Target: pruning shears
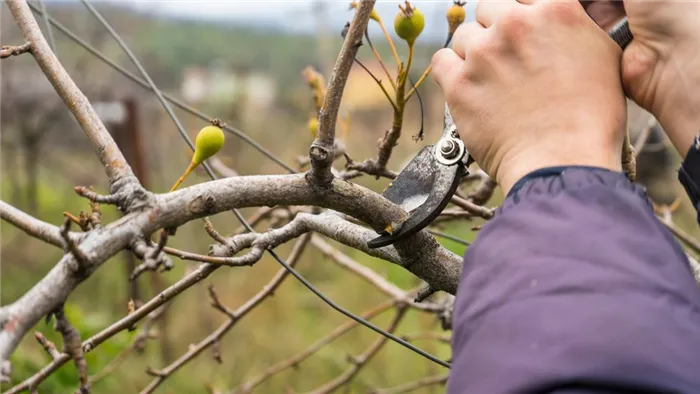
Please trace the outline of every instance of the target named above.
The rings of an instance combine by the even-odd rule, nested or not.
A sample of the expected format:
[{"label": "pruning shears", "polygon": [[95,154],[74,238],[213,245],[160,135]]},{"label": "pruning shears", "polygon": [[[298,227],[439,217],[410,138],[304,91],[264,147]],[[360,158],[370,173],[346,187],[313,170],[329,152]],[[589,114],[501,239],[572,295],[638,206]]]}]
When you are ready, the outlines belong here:
[{"label": "pruning shears", "polygon": [[[447,104],[445,103],[443,125],[443,130],[439,140],[433,145],[425,146],[405,167],[382,194],[385,198],[402,207],[410,215],[402,222],[390,224],[379,236],[368,242],[368,248],[377,248],[387,246],[409,237],[426,227],[442,212],[456,191],[462,177],[468,175],[468,168],[474,161],[460,138]],[[626,16],[616,24],[608,34],[623,50],[633,39]]]}]

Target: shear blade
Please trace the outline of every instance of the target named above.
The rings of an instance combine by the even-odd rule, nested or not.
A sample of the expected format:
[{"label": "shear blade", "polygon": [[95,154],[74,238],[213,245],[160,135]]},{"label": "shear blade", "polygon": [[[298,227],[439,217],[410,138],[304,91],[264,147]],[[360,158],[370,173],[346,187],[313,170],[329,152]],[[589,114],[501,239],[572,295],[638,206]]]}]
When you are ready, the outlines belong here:
[{"label": "shear blade", "polygon": [[408,212],[413,211],[408,219],[390,233],[384,234],[368,242],[368,248],[376,248],[389,245],[413,235],[427,226],[437,217],[448,203],[455,191],[466,169],[462,164],[447,166],[440,164],[433,155],[433,146],[425,146],[401,172],[388,188],[384,191],[383,196],[401,207]]}]

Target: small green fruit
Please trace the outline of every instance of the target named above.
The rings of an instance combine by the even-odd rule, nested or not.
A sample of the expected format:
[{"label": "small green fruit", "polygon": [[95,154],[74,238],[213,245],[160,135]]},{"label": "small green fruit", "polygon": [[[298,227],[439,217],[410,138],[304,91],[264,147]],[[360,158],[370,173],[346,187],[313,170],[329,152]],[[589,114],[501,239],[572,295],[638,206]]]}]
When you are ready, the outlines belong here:
[{"label": "small green fruit", "polygon": [[222,129],[223,125],[219,119],[214,119],[211,126],[206,126],[199,131],[195,140],[195,152],[187,169],[170,190],[171,192],[177,189],[177,188],[197,166],[217,153],[223,146],[225,137]]},{"label": "small green fruit", "polygon": [[195,141],[195,151],[192,160],[195,164],[200,164],[218,152],[223,146],[225,137],[221,128],[211,125],[212,126],[207,126],[201,129],[198,134]]},{"label": "small green fruit", "polygon": [[422,12],[407,1],[405,1],[405,6],[399,5],[400,12],[395,16],[394,27],[396,34],[410,45],[413,45],[418,36],[422,33],[425,25],[425,18]]}]

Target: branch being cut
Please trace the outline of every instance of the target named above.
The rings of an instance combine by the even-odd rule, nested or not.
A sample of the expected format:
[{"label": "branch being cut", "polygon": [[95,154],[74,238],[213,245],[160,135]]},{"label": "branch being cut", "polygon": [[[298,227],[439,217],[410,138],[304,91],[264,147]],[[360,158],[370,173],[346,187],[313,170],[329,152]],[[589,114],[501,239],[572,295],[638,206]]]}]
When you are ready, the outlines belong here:
[{"label": "branch being cut", "polygon": [[320,111],[317,137],[310,147],[309,155],[312,167],[310,174],[314,183],[321,185],[329,183],[333,177],[331,168],[334,157],[335,125],[345,85],[358,50],[362,43],[362,38],[364,34],[376,0],[362,0],[349,28],[329,82],[322,110]]}]

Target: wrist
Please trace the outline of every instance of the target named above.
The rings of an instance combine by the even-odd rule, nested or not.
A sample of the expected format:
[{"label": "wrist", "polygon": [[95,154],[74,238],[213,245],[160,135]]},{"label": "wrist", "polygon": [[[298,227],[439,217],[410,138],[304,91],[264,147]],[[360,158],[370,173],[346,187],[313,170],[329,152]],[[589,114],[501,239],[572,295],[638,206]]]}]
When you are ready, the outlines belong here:
[{"label": "wrist", "polygon": [[513,187],[521,181],[527,179],[529,174],[548,169],[556,169],[566,167],[580,167],[604,169],[616,172],[622,172],[619,150],[612,149],[610,150],[601,149],[583,155],[581,151],[550,151],[542,150],[524,153],[504,158],[495,177],[505,195],[508,195]]}]

